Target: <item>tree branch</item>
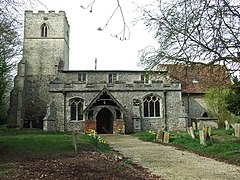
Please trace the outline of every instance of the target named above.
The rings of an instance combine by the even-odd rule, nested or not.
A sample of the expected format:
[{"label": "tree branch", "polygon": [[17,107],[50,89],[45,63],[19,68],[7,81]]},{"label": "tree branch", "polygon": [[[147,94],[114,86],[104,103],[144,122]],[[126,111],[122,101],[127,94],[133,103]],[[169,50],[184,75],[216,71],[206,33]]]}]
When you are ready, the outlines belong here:
[{"label": "tree branch", "polygon": [[[116,8],[115,8],[103,27],[100,27],[96,30],[103,31],[108,25],[109,27],[109,22],[111,21],[118,11],[119,10],[121,17],[123,25],[123,26],[122,30],[118,33],[114,34],[112,34],[112,36],[117,38],[122,41],[124,40],[128,40],[130,37],[130,30],[126,22],[123,11],[122,7],[119,0],[116,0],[117,4]],[[93,0],[87,7],[81,6],[79,7],[82,7],[84,9],[89,9],[90,7],[90,13],[94,12],[93,11],[93,7],[96,1],[97,0]]]}]

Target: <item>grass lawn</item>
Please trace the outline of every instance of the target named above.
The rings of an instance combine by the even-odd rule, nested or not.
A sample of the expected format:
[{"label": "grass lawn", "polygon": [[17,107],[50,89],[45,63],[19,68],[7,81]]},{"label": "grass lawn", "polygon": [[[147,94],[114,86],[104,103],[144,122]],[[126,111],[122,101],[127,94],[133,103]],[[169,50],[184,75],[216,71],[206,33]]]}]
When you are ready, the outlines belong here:
[{"label": "grass lawn", "polygon": [[[45,132],[39,129],[12,129],[0,128],[0,148],[6,148],[12,155],[20,153],[25,155],[29,153],[32,155],[48,155],[66,153],[74,153],[74,149],[72,143],[72,132]],[[80,144],[84,146],[94,146],[98,148],[102,152],[107,152],[111,150],[106,144],[98,143],[88,136],[86,135],[78,135],[77,137]],[[1,156],[0,160],[3,157]]]},{"label": "grass lawn", "polygon": [[[4,127],[0,127],[0,178],[1,180],[1,174],[3,174],[5,170],[10,170],[8,169],[14,168],[14,164],[15,162],[23,159],[53,156],[64,154],[74,154],[75,152],[74,148],[72,144],[72,136],[71,132],[45,132],[39,129],[8,129]],[[110,152],[111,150],[109,146],[102,143],[98,143],[88,136],[86,135],[77,135],[78,141],[79,151],[92,149],[96,150],[97,149],[102,152]]]},{"label": "grass lawn", "polygon": [[[13,155],[22,154],[26,155],[31,153],[33,155],[45,155],[57,153],[61,153],[72,152],[73,150],[71,142],[71,134],[55,133],[45,133],[39,130],[23,129],[25,130],[9,130],[6,132],[1,132],[0,137],[0,147],[4,147],[9,151],[8,155]],[[87,141],[87,139],[83,137],[82,141]]]},{"label": "grass lawn", "polygon": [[94,132],[88,132],[88,135],[77,135],[77,141],[78,153],[76,153],[72,141],[73,137],[71,132],[44,132],[39,129],[8,129],[4,126],[0,126],[0,179],[8,180],[15,179],[85,179],[159,179],[159,177],[150,173],[147,169],[139,166],[124,158],[111,149],[105,142],[105,141]]},{"label": "grass lawn", "polygon": [[[240,138],[235,137],[233,134],[234,134],[234,130],[232,129],[228,130],[220,129],[218,130],[214,130],[213,129],[211,138],[207,140],[207,146],[200,145],[198,136],[198,132],[196,130],[196,139],[192,139],[188,133],[186,132],[170,132],[170,141],[169,145],[172,145],[177,147],[181,149],[185,149],[202,155],[215,158],[223,161],[227,161],[234,164],[240,165]],[[155,141],[155,134],[147,132],[139,132],[132,135],[136,136],[140,139],[146,141]]]}]

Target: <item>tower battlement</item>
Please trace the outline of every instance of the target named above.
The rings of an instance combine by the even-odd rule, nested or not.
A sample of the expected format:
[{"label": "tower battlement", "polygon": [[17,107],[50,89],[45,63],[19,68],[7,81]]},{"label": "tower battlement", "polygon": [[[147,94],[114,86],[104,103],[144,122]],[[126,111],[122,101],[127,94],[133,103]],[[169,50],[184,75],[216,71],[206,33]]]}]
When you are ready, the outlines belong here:
[{"label": "tower battlement", "polygon": [[23,127],[24,121],[32,121],[34,116],[34,120],[36,123],[35,127],[41,127],[42,121],[46,114],[46,109],[47,105],[50,100],[49,91],[49,84],[57,75],[57,66],[61,64],[61,70],[68,70],[69,60],[69,32],[70,28],[67,19],[66,14],[63,10],[58,12],[52,11],[41,11],[35,12],[27,10],[29,11],[25,11],[24,24],[23,58],[18,65],[18,73],[15,79],[13,91],[11,93],[11,106],[8,117],[9,121],[9,126],[13,126]]},{"label": "tower battlement", "polygon": [[38,38],[36,37],[41,37],[41,28],[44,23],[47,27],[49,32],[47,37],[55,37],[59,38],[61,37],[66,39],[66,40],[68,44],[69,36],[69,28],[70,28],[66,15],[65,11],[58,11],[60,12],[52,11],[47,11],[49,12],[41,11],[35,12],[31,10],[27,10],[26,12],[25,10],[24,30],[24,37],[33,37]]},{"label": "tower battlement", "polygon": [[56,67],[59,63],[59,59],[64,62],[64,70],[68,70],[69,62],[69,33],[70,27],[67,20],[66,13],[63,11],[56,12],[54,11],[47,11],[49,12],[41,11],[36,12],[32,11],[27,10],[29,11],[25,11],[24,28],[24,47],[23,51],[24,59],[27,63],[26,64],[26,75],[49,75],[54,76],[56,72]]},{"label": "tower battlement", "polygon": [[50,10],[46,12],[47,11],[40,10],[36,12],[35,12],[32,10],[27,10],[26,9],[25,14],[36,14],[34,15],[40,14],[38,15],[43,14],[53,14],[66,16],[66,15],[65,11],[59,10],[61,11],[58,11]]}]

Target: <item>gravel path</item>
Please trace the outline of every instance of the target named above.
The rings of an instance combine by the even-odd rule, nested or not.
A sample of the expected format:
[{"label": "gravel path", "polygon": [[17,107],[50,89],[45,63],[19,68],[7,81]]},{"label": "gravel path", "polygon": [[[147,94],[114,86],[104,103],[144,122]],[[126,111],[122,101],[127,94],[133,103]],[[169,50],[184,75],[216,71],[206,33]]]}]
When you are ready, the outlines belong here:
[{"label": "gravel path", "polygon": [[164,146],[160,144],[152,143],[148,142],[144,142],[140,140],[135,137],[127,135],[109,135],[104,137],[109,145],[126,157],[130,158],[134,162],[139,164],[142,166],[147,168],[155,174],[160,175],[163,179],[178,180],[195,180],[199,179],[204,180],[219,180],[236,179],[240,179],[240,166],[231,165],[208,158],[184,151],[178,150],[176,148],[169,146]]}]

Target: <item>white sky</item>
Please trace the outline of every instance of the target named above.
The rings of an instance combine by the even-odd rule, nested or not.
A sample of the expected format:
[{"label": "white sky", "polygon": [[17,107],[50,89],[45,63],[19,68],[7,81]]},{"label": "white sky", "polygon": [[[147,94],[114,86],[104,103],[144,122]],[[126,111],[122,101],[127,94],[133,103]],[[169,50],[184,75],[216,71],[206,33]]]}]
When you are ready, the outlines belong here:
[{"label": "white sky", "polygon": [[[139,50],[143,49],[147,46],[154,44],[154,37],[145,29],[144,25],[139,23],[134,27],[132,22],[138,15],[136,11],[135,12],[136,6],[129,0],[122,0],[120,1],[126,21],[127,22],[131,32],[131,36],[129,40],[125,41],[121,41],[118,39],[111,36],[111,34],[116,34],[120,32],[123,27],[119,9],[117,13],[109,23],[109,25],[102,31],[98,31],[97,29],[104,26],[114,10],[116,8],[117,4],[116,0],[96,0],[92,14],[89,10],[85,10],[80,7],[81,5],[86,6],[92,1],[90,0],[40,0],[49,8],[47,9],[43,6],[38,7],[36,10],[52,10],[58,11],[61,10],[65,11],[70,25],[70,70],[93,70],[95,67],[95,59],[96,57],[98,62],[97,67],[98,70],[138,70],[143,68],[136,65],[139,61]],[[144,0],[138,1],[137,3],[144,2]]]}]

